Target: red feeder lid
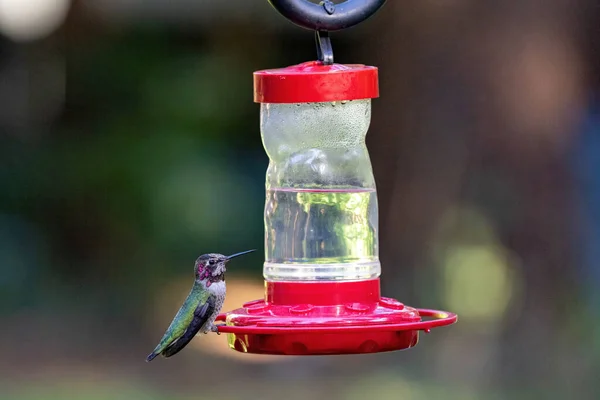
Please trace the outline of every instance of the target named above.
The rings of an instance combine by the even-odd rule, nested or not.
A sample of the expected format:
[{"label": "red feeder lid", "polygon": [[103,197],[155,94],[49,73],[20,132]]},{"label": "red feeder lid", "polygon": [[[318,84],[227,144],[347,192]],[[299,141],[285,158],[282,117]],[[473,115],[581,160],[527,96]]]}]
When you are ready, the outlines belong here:
[{"label": "red feeder lid", "polygon": [[284,68],[258,71],[254,72],[254,101],[258,103],[299,103],[322,102],[365,99],[375,98],[379,97],[378,78],[378,68],[359,64],[349,65],[336,64],[326,65],[316,61],[312,61]]}]

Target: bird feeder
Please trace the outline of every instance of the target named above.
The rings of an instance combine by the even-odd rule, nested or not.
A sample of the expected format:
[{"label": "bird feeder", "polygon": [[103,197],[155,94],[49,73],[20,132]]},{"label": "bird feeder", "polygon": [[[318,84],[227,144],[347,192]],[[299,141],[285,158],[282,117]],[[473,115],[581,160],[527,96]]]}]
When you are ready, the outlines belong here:
[{"label": "bird feeder", "polygon": [[240,308],[220,315],[217,320],[226,322],[219,326],[219,332],[228,334],[228,345],[236,351],[256,354],[311,355],[371,353],[406,349],[418,344],[419,332],[454,323],[458,317],[450,312],[412,308],[392,298],[382,297],[380,291],[381,266],[378,256],[378,208],[375,182],[365,140],[371,117],[371,100],[379,96],[377,67],[335,64],[327,31],[341,29],[357,23],[374,13],[386,0],[355,0],[336,5],[327,1],[319,5],[302,0],[272,0],[271,4],[286,17],[299,25],[316,30],[318,60],[284,68],[254,72],[254,101],[260,104],[260,127],[264,147],[270,160],[266,176],[265,235],[264,298],[246,303]]}]

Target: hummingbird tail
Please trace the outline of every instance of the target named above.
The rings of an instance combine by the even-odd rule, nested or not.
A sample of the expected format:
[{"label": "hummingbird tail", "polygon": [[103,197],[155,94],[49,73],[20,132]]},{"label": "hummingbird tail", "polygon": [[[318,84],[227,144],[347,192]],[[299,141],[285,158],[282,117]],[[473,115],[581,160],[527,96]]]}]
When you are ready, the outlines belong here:
[{"label": "hummingbird tail", "polygon": [[151,361],[158,356],[159,353],[154,353],[154,352],[150,354],[149,354],[146,359],[146,362],[150,362]]}]

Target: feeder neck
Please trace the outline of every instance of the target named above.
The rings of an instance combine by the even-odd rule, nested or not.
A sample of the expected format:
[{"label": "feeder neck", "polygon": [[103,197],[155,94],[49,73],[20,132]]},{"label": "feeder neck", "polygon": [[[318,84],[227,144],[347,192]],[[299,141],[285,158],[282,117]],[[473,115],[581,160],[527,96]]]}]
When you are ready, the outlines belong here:
[{"label": "feeder neck", "polygon": [[265,281],[265,302],[269,304],[280,305],[287,305],[310,304],[316,306],[321,306],[341,304],[351,304],[355,303],[366,304],[377,303],[380,299],[380,279],[371,279],[362,281],[328,282],[281,282]]}]

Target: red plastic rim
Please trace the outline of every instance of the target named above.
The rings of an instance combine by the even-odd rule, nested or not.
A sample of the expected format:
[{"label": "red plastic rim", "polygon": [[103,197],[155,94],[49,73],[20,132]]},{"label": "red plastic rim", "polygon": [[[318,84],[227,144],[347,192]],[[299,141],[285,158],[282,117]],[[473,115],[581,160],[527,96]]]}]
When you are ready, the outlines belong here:
[{"label": "red plastic rim", "polygon": [[[444,311],[425,309],[416,309],[418,313],[421,317],[431,317],[436,318],[432,320],[413,322],[407,322],[391,324],[381,324],[350,326],[300,326],[288,327],[248,326],[222,325],[218,328],[220,333],[251,334],[283,334],[292,332],[295,333],[334,333],[338,332],[351,333],[355,333],[375,331],[400,331],[421,330],[427,332],[434,328],[450,325],[455,323],[459,317],[456,314]],[[226,321],[227,314],[222,314],[218,316],[217,321]]]},{"label": "red plastic rim", "polygon": [[344,65],[340,64],[326,65],[316,61],[312,61],[285,68],[258,71],[254,73],[254,101],[258,103],[299,103],[326,102],[375,98],[379,97],[378,76],[378,71],[376,67],[361,65]]},{"label": "red plastic rim", "polygon": [[[236,351],[260,354],[302,355],[357,354],[400,350],[416,346],[420,330],[427,332],[434,328],[452,324],[458,320],[456,314],[437,310],[417,309],[407,306],[396,300],[380,296],[380,279],[363,281],[343,282],[265,282],[265,298],[246,303],[240,308],[218,316],[217,321],[225,321],[225,325],[219,325],[219,332],[228,334],[229,346]],[[423,320],[423,316],[433,320]]]}]

